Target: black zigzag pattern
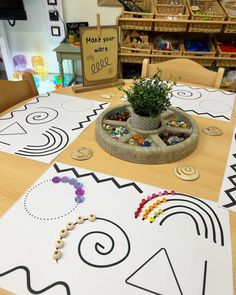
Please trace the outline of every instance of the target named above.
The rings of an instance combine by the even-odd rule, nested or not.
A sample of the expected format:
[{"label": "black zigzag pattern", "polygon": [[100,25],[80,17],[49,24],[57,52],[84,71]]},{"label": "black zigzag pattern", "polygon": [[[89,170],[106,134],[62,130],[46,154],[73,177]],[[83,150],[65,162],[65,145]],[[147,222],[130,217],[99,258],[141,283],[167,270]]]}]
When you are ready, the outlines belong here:
[{"label": "black zigzag pattern", "polygon": [[112,177],[101,179],[98,178],[95,173],[92,172],[83,174],[79,174],[76,170],[75,168],[70,168],[60,169],[56,163],[53,165],[55,169],[58,173],[63,172],[65,172],[69,171],[73,172],[76,177],[79,178],[91,176],[97,183],[107,182],[109,181],[113,182],[118,189],[121,189],[129,186],[133,186],[139,193],[143,193],[143,190],[134,182],[132,182],[120,185],[116,180],[114,177]]},{"label": "black zigzag pattern", "polygon": [[24,106],[23,104],[24,109],[15,110],[11,112],[10,113],[9,115],[11,116],[4,118],[0,118],[0,120],[7,120],[13,118],[14,114],[13,116],[13,113],[24,111],[28,109],[27,106],[32,104],[36,104],[39,103],[39,98],[42,97],[47,97],[51,95],[48,93],[44,96],[42,95],[35,98],[36,101],[27,103]]},{"label": "black zigzag pattern", "polygon": [[[231,165],[229,166],[234,170],[235,174],[228,177],[229,181],[233,184],[233,187],[229,189],[225,190],[225,192],[228,197],[231,201],[230,203],[223,205],[223,207],[228,208],[236,205],[236,199],[234,199],[232,195],[231,194],[231,193],[236,192],[236,183],[234,179],[236,179],[236,164]],[[232,155],[234,156],[235,160],[236,158],[236,153]]]},{"label": "black zigzag pattern", "polygon": [[76,127],[72,129],[72,131],[77,130],[83,128],[83,123],[86,123],[91,121],[90,118],[99,114],[96,112],[99,111],[105,108],[102,107],[105,105],[107,105],[107,103],[103,103],[98,106],[101,108],[95,109],[94,109],[92,114],[87,116],[86,117],[87,120],[79,122],[78,125],[79,123],[79,127]]},{"label": "black zigzag pattern", "polygon": [[194,110],[190,109],[191,110],[185,110],[179,107],[177,107],[175,108],[182,110],[180,111],[188,112],[192,112],[198,115],[208,115],[213,118],[224,118],[229,121],[230,121],[230,118],[227,117],[223,115],[213,115],[207,112],[198,112]]},{"label": "black zigzag pattern", "polygon": [[64,287],[67,295],[71,295],[70,289],[67,283],[66,283],[62,281],[58,281],[40,290],[34,290],[31,285],[30,270],[25,266],[18,266],[16,267],[11,269],[5,272],[1,273],[0,272],[0,277],[2,277],[8,275],[8,274],[16,271],[21,269],[25,271],[26,272],[27,286],[28,291],[33,294],[41,294],[50,289],[58,285],[60,285]]}]

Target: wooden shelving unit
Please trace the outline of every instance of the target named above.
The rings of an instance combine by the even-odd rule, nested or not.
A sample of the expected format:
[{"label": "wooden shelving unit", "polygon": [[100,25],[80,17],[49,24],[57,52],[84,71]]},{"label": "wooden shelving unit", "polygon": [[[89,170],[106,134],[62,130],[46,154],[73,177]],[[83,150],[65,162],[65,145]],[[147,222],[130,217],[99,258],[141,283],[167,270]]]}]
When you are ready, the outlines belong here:
[{"label": "wooden shelving unit", "polygon": [[[153,18],[145,18],[144,15],[130,15],[126,18],[124,13],[118,18],[117,22],[120,28],[120,47],[119,56],[121,68],[123,63],[131,63],[141,64],[144,58],[149,58],[154,63],[176,58],[188,58],[198,62],[204,66],[209,67],[213,65],[227,67],[236,67],[236,54],[222,54],[221,55],[214,42],[214,49],[215,53],[198,56],[198,53],[192,55],[187,53],[186,51],[176,54],[168,52],[165,54],[156,54],[152,43],[151,45],[152,50],[148,51],[136,50],[123,50],[122,46],[127,30],[141,31],[151,36],[150,40],[153,41],[152,37],[158,34],[164,34],[166,35],[175,33],[186,37],[195,35],[196,36],[203,35],[212,40],[216,40],[218,36],[226,35],[235,38],[236,32],[236,18],[227,18],[226,14],[224,20],[212,20],[186,19],[186,16],[182,18],[169,17],[157,18],[154,12]],[[199,31],[196,29],[199,25]]]}]

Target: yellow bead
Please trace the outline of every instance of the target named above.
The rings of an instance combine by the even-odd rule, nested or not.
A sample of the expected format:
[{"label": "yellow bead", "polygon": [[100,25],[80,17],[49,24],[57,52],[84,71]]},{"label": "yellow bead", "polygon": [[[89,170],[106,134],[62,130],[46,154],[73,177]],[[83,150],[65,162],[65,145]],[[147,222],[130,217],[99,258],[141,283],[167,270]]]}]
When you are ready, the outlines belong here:
[{"label": "yellow bead", "polygon": [[165,203],[166,202],[166,198],[162,198],[162,202]]},{"label": "yellow bead", "polygon": [[154,217],[150,217],[149,221],[152,223],[153,221],[154,223],[155,218]]}]

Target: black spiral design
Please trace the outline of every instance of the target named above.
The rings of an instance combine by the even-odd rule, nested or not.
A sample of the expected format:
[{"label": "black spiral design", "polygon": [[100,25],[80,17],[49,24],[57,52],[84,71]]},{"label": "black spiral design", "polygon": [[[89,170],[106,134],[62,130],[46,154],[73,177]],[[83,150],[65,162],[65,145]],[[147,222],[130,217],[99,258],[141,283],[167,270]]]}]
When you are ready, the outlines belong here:
[{"label": "black spiral design", "polygon": [[36,112],[34,112],[30,114],[26,117],[26,122],[29,124],[44,124],[54,120],[54,119],[58,117],[58,111],[55,110],[55,109],[47,107],[41,107],[41,109],[46,109],[44,110],[40,110]]},{"label": "black spiral design", "polygon": [[187,100],[196,100],[202,97],[202,94],[201,93],[196,91],[197,92],[193,92],[186,90],[174,90],[171,92],[173,97],[180,99]]},{"label": "black spiral design", "polygon": [[[118,228],[126,242],[122,248],[127,247],[127,248],[121,256],[122,257],[116,258],[114,257],[113,253],[115,250],[116,244],[114,238],[109,234],[103,231],[92,231],[86,234],[81,238],[79,243],[78,246],[78,253],[81,260],[88,265],[92,266],[93,267],[102,268],[111,267],[116,265],[122,262],[129,256],[130,250],[130,242],[128,237],[125,231],[118,225],[112,221],[108,220],[109,219],[99,218],[97,216],[96,220],[98,220],[108,222]],[[108,246],[104,246],[101,242],[97,241],[94,245],[94,249],[91,249],[91,251],[89,251],[89,258],[85,258],[86,254],[82,253],[83,252],[82,248],[82,244],[90,237],[95,237],[93,236],[98,235],[98,238],[104,236],[106,237],[110,245]],[[97,256],[103,255],[101,256],[106,256],[110,254],[112,254],[112,262],[102,262],[104,263],[99,262],[95,263],[96,262],[91,262],[90,257],[92,256],[91,253],[93,250],[95,254]]]}]

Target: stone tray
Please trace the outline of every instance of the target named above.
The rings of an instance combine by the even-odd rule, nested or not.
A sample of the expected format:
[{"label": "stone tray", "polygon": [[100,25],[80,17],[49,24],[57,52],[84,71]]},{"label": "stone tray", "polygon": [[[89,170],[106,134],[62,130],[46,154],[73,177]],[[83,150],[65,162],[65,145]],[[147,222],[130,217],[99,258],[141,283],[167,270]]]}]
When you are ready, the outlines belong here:
[{"label": "stone tray", "polygon": [[[131,116],[126,122],[111,120],[109,118],[113,113],[127,111],[132,117],[132,109],[129,103],[115,106],[104,111],[98,118],[96,122],[96,138],[99,145],[108,153],[113,156],[126,161],[145,164],[157,164],[170,163],[184,158],[191,154],[197,146],[199,134],[199,129],[194,119],[185,113],[173,107],[169,107],[166,112],[161,113],[161,124],[159,128],[154,130],[143,130],[134,128],[131,124]],[[189,137],[182,142],[172,145],[168,145],[161,139],[159,135],[165,133],[165,132],[175,134],[182,133]],[[135,134],[139,134],[143,136],[151,139],[152,143],[150,147],[142,147],[128,144],[129,139],[133,137]],[[110,136],[105,127],[107,124],[114,128],[119,127],[125,127],[129,132],[123,136],[118,140],[116,140]],[[185,122],[190,125],[190,129],[167,126],[166,121],[169,118],[174,116],[183,118]]]}]

